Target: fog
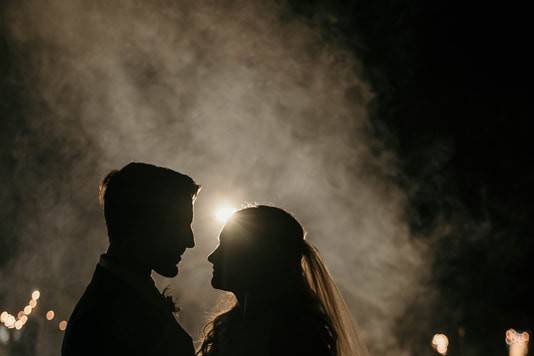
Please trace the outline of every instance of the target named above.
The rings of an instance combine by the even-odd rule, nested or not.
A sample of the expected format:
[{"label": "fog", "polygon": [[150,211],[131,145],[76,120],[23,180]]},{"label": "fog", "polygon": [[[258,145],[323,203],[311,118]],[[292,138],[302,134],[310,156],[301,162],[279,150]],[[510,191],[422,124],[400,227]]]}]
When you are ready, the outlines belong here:
[{"label": "fog", "polygon": [[[15,161],[12,167],[2,167],[2,179],[13,194],[2,193],[3,215],[17,217],[1,224],[10,224],[19,249],[0,269],[0,309],[17,313],[35,288],[42,290],[41,303],[34,317],[39,322],[38,349],[40,355],[57,354],[62,335],[53,324],[67,317],[84,289],[107,242],[102,214],[97,201],[98,182],[108,171],[132,161],[144,161],[172,168],[193,177],[203,188],[195,204],[194,225],[196,248],[185,253],[177,279],[155,277],[160,288],[170,286],[181,307],[180,320],[194,338],[221,294],[209,286],[211,266],[205,258],[216,245],[221,224],[214,218],[215,209],[223,203],[238,207],[247,202],[266,203],[288,209],[301,221],[308,233],[308,239],[318,246],[349,304],[372,355],[404,355],[391,331],[407,302],[423,291],[427,268],[425,247],[414,244],[405,221],[405,194],[394,185],[389,177],[397,173],[395,153],[387,150],[372,135],[368,123],[368,104],[374,94],[363,78],[365,70],[355,56],[336,43],[325,41],[318,30],[291,16],[282,5],[263,1],[130,1],[32,0],[7,2],[6,19],[9,41],[16,50],[24,94],[22,117],[9,117],[11,140],[1,146]],[[54,322],[46,322],[41,316],[52,307],[58,316]]]}]

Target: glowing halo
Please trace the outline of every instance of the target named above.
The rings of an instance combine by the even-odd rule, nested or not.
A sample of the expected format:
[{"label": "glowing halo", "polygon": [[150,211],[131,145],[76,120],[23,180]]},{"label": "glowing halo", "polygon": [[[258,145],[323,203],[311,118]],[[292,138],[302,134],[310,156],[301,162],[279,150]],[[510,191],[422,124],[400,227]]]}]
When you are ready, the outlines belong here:
[{"label": "glowing halo", "polygon": [[433,336],[432,343],[432,347],[441,355],[446,355],[449,343],[447,336],[443,334],[438,333]]},{"label": "glowing halo", "polygon": [[528,354],[528,350],[529,336],[528,332],[519,332],[513,329],[506,330],[506,336],[505,341],[509,348],[509,356],[525,356]]},{"label": "glowing halo", "polygon": [[232,214],[238,210],[238,209],[235,208],[229,205],[221,205],[215,212],[215,216],[216,220],[222,223],[226,223],[232,215]]},{"label": "glowing halo", "polygon": [[53,310],[49,310],[46,314],[46,319],[50,321],[50,320],[54,319],[55,315],[55,312]]}]

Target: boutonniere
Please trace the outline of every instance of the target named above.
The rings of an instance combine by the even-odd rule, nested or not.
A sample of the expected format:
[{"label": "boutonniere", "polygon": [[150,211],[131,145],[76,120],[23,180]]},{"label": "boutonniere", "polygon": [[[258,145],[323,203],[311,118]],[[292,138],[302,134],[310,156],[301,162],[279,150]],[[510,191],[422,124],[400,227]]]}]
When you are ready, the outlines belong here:
[{"label": "boutonniere", "polygon": [[176,303],[174,300],[173,296],[167,291],[171,288],[167,287],[163,290],[162,295],[163,299],[165,303],[165,304],[171,313],[175,314],[180,312],[180,308]]}]

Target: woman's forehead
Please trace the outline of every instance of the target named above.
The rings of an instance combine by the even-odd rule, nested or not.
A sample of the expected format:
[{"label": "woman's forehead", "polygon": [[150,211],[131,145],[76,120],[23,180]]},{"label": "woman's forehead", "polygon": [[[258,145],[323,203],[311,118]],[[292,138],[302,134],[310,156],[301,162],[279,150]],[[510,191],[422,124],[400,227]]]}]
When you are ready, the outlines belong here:
[{"label": "woman's forehead", "polygon": [[246,241],[251,240],[247,237],[249,237],[250,233],[247,233],[247,229],[244,228],[235,224],[227,224],[220,233],[219,238],[219,243],[243,243]]},{"label": "woman's forehead", "polygon": [[219,241],[222,242],[224,241],[225,242],[233,239],[237,234],[237,232],[235,228],[232,228],[227,225],[222,229],[222,230],[219,235]]}]

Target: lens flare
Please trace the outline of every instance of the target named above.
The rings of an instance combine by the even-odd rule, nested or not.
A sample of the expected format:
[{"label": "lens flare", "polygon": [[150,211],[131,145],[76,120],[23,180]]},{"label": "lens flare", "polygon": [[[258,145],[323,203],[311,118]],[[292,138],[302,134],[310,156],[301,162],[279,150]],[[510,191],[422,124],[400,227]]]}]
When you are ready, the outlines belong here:
[{"label": "lens flare", "polygon": [[16,330],[20,330],[23,326],[24,322],[23,324],[22,320],[17,320],[14,325],[15,325]]},{"label": "lens flare", "polygon": [[8,315],[4,323],[7,328],[14,328],[16,320],[14,316],[10,315]]},{"label": "lens flare", "polygon": [[37,307],[40,296],[40,291],[35,289],[32,293],[31,298],[27,305],[20,311],[16,315],[16,317],[4,310],[0,315],[0,322],[4,324],[4,326],[10,329],[14,329],[21,330],[28,321],[28,317],[32,312],[33,309]]},{"label": "lens flare", "polygon": [[63,321],[60,321],[58,326],[60,331],[65,331],[67,326],[67,321],[65,320],[61,320]]},{"label": "lens flare", "polygon": [[216,210],[215,215],[216,219],[225,224],[235,211],[239,210],[229,205],[223,205]]},{"label": "lens flare", "polygon": [[528,353],[529,334],[526,332],[519,332],[513,329],[510,329],[506,331],[505,341],[509,347],[509,356],[526,356]]},{"label": "lens flare", "polygon": [[32,307],[30,305],[26,305],[28,306],[25,306],[23,312],[25,313],[23,314],[29,315],[32,311]]},{"label": "lens flare", "polygon": [[444,334],[436,334],[433,336],[432,343],[432,347],[441,355],[446,355],[449,343],[449,341],[446,335]]},{"label": "lens flare", "polygon": [[55,312],[53,310],[49,310],[46,314],[46,319],[50,321],[50,320],[54,319],[55,315]]}]

